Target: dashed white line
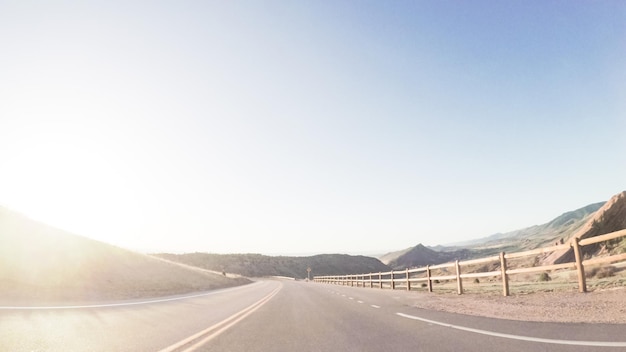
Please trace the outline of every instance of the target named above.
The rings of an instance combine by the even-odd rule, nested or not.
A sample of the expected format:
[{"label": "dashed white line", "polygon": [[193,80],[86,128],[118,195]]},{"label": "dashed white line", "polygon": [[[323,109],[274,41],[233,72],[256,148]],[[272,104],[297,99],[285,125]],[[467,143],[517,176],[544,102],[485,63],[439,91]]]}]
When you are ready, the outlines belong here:
[{"label": "dashed white line", "polygon": [[376,309],[382,308],[380,306],[372,304],[373,305],[369,305],[373,308],[377,308]]},{"label": "dashed white line", "polygon": [[352,297],[348,297],[348,299],[353,300],[355,299]]},{"label": "dashed white line", "polygon": [[490,336],[526,341],[552,344],[567,345],[582,346],[605,347],[626,347],[626,342],[589,341],[562,340],[556,339],[539,338],[509,334],[495,332],[483,330],[460,326],[450,324],[426,319],[402,313],[396,313],[396,315],[406,318],[420,321],[435,325],[447,327],[454,329]]},{"label": "dashed white line", "polygon": [[363,301],[359,300],[358,299],[357,303],[361,304],[365,303]]}]

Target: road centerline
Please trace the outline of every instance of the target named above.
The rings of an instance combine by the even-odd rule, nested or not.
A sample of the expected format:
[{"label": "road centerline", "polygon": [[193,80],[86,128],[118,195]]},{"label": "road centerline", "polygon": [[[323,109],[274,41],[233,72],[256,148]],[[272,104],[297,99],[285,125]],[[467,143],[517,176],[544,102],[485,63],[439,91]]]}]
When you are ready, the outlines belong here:
[{"label": "road centerline", "polygon": [[282,288],[282,284],[270,292],[270,293],[251,305],[223,320],[199,332],[177,342],[159,351],[160,352],[169,352],[178,351],[189,352],[194,351],[209,341],[247,317],[273,298]]}]

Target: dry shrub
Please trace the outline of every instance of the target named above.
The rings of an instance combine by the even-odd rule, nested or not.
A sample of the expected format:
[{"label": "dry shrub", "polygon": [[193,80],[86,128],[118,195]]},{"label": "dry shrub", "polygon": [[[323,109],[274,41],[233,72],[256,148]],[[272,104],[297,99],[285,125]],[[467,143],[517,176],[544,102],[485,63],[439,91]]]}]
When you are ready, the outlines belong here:
[{"label": "dry shrub", "polygon": [[614,275],[616,271],[615,267],[611,266],[603,266],[605,267],[601,267],[596,274],[596,277],[599,278],[603,278],[610,277],[614,276]]},{"label": "dry shrub", "polygon": [[607,266],[595,267],[586,270],[586,277],[589,278],[593,277],[600,278],[605,278],[614,276],[616,271],[616,268],[610,265]]},{"label": "dry shrub", "polygon": [[547,272],[544,272],[539,275],[539,281],[549,281],[553,280],[551,278]]}]

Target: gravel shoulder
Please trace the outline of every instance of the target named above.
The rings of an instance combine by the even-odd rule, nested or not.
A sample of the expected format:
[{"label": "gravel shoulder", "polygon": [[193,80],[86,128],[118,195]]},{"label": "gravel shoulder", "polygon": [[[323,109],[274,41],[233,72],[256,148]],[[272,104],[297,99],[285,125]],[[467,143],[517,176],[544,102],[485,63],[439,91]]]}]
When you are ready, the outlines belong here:
[{"label": "gravel shoulder", "polygon": [[444,293],[411,292],[407,304],[419,308],[495,318],[515,320],[545,322],[592,323],[626,324],[626,287],[621,287],[584,293],[580,293],[576,291],[538,292],[523,294],[516,294],[506,297],[499,295],[474,293],[459,295]]}]

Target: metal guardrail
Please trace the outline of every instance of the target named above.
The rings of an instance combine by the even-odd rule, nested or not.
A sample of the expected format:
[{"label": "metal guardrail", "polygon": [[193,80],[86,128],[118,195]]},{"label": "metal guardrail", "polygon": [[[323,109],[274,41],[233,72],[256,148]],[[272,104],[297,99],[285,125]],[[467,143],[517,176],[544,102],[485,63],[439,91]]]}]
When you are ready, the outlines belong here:
[{"label": "metal guardrail", "polygon": [[[429,292],[433,291],[432,283],[441,280],[457,280],[457,294],[463,294],[463,283],[462,279],[499,276],[501,279],[503,296],[509,296],[509,275],[515,274],[564,269],[577,269],[579,291],[586,293],[587,289],[584,266],[591,265],[621,262],[626,261],[626,253],[584,260],[582,254],[581,247],[620,238],[626,236],[626,229],[603,235],[581,240],[577,238],[572,239],[569,243],[520,252],[510,253],[501,252],[499,256],[493,256],[469,260],[453,262],[417,268],[395,271],[350,275],[314,276],[313,281],[317,282],[360,287],[378,288],[382,289],[386,287],[393,289],[401,286],[410,291],[414,283],[425,282]],[[556,251],[573,249],[575,258],[574,262],[550,265],[514,268],[508,269],[506,260],[526,257],[534,255],[551,253]],[[500,269],[496,271],[462,273],[461,267],[495,262],[499,261]],[[447,273],[449,268],[453,268],[453,274],[432,276],[433,269]],[[425,277],[415,277],[419,273],[425,273]]]}]

